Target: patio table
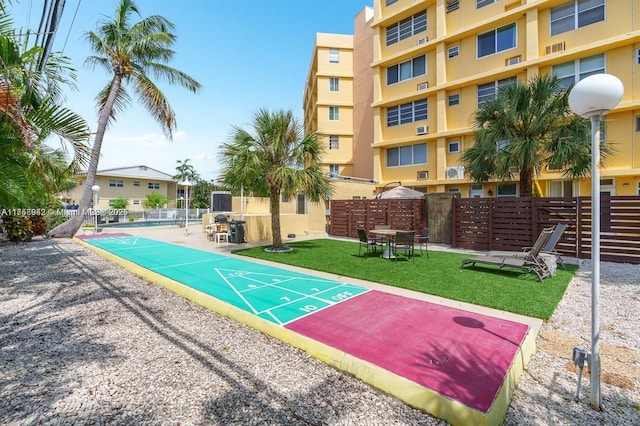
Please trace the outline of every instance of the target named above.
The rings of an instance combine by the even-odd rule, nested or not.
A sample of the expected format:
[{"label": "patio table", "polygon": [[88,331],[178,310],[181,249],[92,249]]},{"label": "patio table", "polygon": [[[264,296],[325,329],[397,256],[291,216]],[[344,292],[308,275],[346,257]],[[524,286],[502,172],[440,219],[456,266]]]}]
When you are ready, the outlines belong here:
[{"label": "patio table", "polygon": [[391,239],[395,236],[397,232],[405,232],[405,230],[393,229],[376,229],[368,231],[372,235],[382,236],[386,238],[385,248],[381,257],[388,259],[395,259],[396,255],[395,257],[391,248]]}]

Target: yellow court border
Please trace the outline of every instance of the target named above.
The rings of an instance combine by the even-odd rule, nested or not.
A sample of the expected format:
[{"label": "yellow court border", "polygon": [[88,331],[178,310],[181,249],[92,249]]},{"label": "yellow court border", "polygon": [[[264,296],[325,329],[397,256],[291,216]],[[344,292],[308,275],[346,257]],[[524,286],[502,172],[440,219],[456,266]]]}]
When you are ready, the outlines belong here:
[{"label": "yellow court border", "polygon": [[73,240],[104,258],[147,280],[164,287],[172,292],[212,311],[267,334],[283,342],[305,351],[315,358],[341,371],[351,374],[357,378],[397,398],[411,406],[420,409],[453,425],[499,426],[504,419],[518,380],[536,349],[535,338],[530,328],[507,373],[493,403],[487,413],[481,412],[396,374],[330,346],[294,332],[213,297],[93,245],[74,237]]}]

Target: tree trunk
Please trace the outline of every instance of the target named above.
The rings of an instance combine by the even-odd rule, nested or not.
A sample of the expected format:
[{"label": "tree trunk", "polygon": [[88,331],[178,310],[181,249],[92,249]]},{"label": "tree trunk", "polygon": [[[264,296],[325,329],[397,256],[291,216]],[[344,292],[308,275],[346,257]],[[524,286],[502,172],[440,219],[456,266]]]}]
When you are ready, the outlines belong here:
[{"label": "tree trunk", "polygon": [[531,197],[533,193],[533,178],[534,168],[527,168],[525,169],[521,169],[520,174],[520,197]]},{"label": "tree trunk", "polygon": [[280,191],[273,189],[270,192],[271,225],[272,233],[272,246],[277,249],[282,248],[283,245],[282,242],[280,220]]},{"label": "tree trunk", "polygon": [[70,238],[75,235],[82,225],[85,214],[89,209],[93,196],[92,187],[95,182],[101,149],[101,147],[108,122],[111,115],[113,106],[122,83],[122,77],[115,74],[107,100],[99,115],[98,126],[93,145],[89,166],[87,172],[82,196],[77,209],[78,214],[69,218],[68,220],[54,228],[47,233],[47,237],[58,238]]}]

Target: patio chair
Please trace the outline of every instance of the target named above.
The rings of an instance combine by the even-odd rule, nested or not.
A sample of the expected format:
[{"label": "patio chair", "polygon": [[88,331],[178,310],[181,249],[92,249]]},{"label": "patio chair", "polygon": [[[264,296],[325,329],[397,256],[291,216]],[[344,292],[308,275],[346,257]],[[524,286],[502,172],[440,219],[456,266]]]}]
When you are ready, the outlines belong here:
[{"label": "patio chair", "polygon": [[560,253],[556,251],[556,247],[563,234],[567,227],[566,223],[558,223],[555,227],[553,232],[543,247],[541,251],[543,253],[550,254],[554,255],[558,264],[564,269],[566,269],[564,262]]},{"label": "patio chair", "polygon": [[212,223],[209,224],[205,226],[205,235],[208,240],[212,241],[215,239],[216,225]]},{"label": "patio chair", "polygon": [[404,251],[405,255],[415,261],[414,250],[415,235],[415,231],[400,231],[395,234],[395,237],[393,243],[393,250],[396,255],[395,259],[397,260],[397,251]]},{"label": "patio chair", "polygon": [[553,232],[554,228],[545,228],[540,234],[534,245],[529,252],[524,253],[524,256],[518,257],[513,256],[513,252],[506,252],[512,254],[500,255],[495,252],[491,255],[482,255],[471,258],[463,259],[460,269],[467,265],[474,267],[477,263],[497,266],[504,268],[518,269],[525,272],[535,274],[541,283],[545,277],[550,276],[550,271],[544,262],[539,256],[542,249]]},{"label": "patio chair", "polygon": [[377,247],[382,245],[377,241],[375,239],[369,238],[365,230],[363,229],[357,229],[359,240],[359,248],[358,257],[361,253],[361,249],[364,245],[367,251],[367,255],[371,251],[375,255],[377,251]]},{"label": "patio chair", "polygon": [[229,242],[229,231],[228,222],[226,221],[220,221],[222,222],[218,222],[217,228],[214,234],[214,238],[216,242],[216,243],[220,243],[223,239],[225,242]]},{"label": "patio chair", "polygon": [[427,255],[427,257],[429,257],[428,248],[428,244],[430,236],[430,229],[428,228],[423,228],[420,234],[416,236],[415,240],[419,247],[421,254],[422,252],[422,248],[424,245],[424,250]]},{"label": "patio chair", "polygon": [[[541,253],[547,254],[555,256],[556,263],[560,265],[563,269],[567,269],[560,254],[555,249],[561,237],[566,229],[567,225],[563,223],[558,223],[553,229],[553,231],[544,244],[540,252]],[[523,247],[521,252],[513,251],[490,251],[487,255],[494,256],[503,256],[526,257],[533,247]]]}]

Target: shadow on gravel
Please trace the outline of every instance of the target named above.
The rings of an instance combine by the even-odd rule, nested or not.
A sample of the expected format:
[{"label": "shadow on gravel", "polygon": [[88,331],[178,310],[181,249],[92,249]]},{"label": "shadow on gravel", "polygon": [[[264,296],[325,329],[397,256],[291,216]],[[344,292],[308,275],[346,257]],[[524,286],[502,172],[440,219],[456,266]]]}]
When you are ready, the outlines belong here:
[{"label": "shadow on gravel", "polygon": [[[96,267],[95,261],[87,262],[87,250],[75,244],[61,245],[51,240],[26,244],[24,258],[10,261],[11,274],[4,270],[0,284],[0,302],[18,298],[26,304],[20,311],[0,316],[0,423],[37,423],[38,416],[55,423],[63,423],[73,414],[71,409],[61,411],[55,404],[74,392],[81,401],[91,400],[91,422],[114,424],[158,424],[176,421],[169,408],[145,399],[144,390],[120,389],[122,394],[110,398],[103,387],[99,406],[96,395],[85,397],[93,391],[82,386],[83,374],[97,371],[95,365],[109,365],[130,360],[123,348],[99,342],[101,325],[114,326],[110,310],[124,309],[132,316],[131,321],[143,322],[145,338],[167,342],[180,361],[171,374],[179,376],[182,370],[196,363],[205,368],[211,386],[228,389],[221,398],[194,393],[192,399],[200,400],[199,419],[189,419],[200,424],[259,424],[328,424],[352,412],[360,403],[351,396],[355,388],[369,388],[365,384],[336,372],[304,394],[292,396],[278,390],[267,380],[255,374],[250,365],[243,366],[229,356],[225,348],[211,338],[172,324],[170,315],[146,302],[148,292],[167,292],[163,297],[179,297],[160,286],[151,285],[122,269],[119,274],[131,275],[124,285],[114,284],[114,277]],[[65,310],[77,305],[97,302],[100,308],[85,316],[65,315]],[[413,409],[417,425],[430,418],[423,413]],[[266,360],[269,368],[287,368],[277,359]],[[266,335],[265,347],[285,344]],[[259,333],[235,322],[239,333]],[[185,300],[186,309],[205,309]],[[214,323],[220,319],[218,314],[207,311]],[[65,282],[55,279],[63,267]],[[297,356],[308,357],[304,352],[292,348]],[[38,262],[38,271],[32,272],[33,262]],[[185,387],[187,398],[192,389]],[[306,362],[322,362],[309,358]],[[127,345],[138,345],[137,340]]]}]

